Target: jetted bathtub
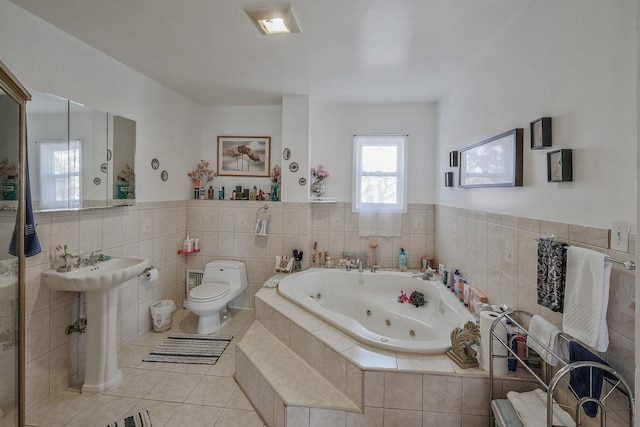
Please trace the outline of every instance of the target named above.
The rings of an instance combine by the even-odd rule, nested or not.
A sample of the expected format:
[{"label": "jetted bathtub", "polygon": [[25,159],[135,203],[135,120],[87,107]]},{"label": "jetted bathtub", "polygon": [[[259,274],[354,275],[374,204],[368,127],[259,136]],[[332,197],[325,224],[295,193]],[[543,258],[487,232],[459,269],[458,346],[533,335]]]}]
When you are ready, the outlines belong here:
[{"label": "jetted bathtub", "polygon": [[[462,327],[468,320],[474,320],[472,315],[440,281],[428,281],[409,273],[380,271],[376,273],[315,268],[287,276],[278,283],[279,294],[366,344],[397,351],[420,353],[442,353],[451,347],[450,334],[455,327]],[[423,293],[427,302],[424,306],[417,307],[409,303],[398,303],[398,297],[403,290],[409,297],[416,290]]]}]

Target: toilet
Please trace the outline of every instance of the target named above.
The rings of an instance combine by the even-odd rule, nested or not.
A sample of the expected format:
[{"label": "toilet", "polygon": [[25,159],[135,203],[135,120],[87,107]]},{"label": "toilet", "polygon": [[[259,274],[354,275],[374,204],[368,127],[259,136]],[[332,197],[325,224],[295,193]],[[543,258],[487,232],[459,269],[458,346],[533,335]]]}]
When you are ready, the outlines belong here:
[{"label": "toilet", "polygon": [[226,312],[227,304],[245,290],[248,286],[248,282],[245,264],[239,261],[223,260],[216,260],[208,263],[205,267],[201,283],[190,291],[188,297],[188,309],[199,317],[197,330],[197,334],[210,334],[222,327],[221,316],[222,312]]}]

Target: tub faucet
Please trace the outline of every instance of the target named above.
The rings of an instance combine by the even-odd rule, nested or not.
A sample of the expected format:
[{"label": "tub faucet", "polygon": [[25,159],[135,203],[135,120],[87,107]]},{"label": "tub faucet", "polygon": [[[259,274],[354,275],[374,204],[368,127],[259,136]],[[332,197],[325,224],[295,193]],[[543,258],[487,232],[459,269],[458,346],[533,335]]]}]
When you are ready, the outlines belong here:
[{"label": "tub faucet", "polygon": [[380,265],[372,265],[371,268],[371,272],[374,273],[375,273],[378,268],[380,268]]},{"label": "tub faucet", "polygon": [[363,268],[362,261],[359,259],[357,259],[356,262],[356,267],[357,267],[359,272],[363,272]]}]

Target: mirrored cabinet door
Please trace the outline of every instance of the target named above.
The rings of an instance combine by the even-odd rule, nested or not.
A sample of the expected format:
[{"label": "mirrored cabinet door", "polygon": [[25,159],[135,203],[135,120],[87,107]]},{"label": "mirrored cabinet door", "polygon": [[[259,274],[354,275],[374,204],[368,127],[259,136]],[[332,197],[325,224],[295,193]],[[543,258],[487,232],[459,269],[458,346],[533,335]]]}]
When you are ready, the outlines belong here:
[{"label": "mirrored cabinet door", "polygon": [[29,99],[29,95],[0,61],[0,426],[17,426],[24,425],[24,358],[24,286],[19,286],[24,280],[24,256],[15,256],[9,253],[10,244],[16,230],[16,239],[13,253],[18,254],[23,252],[24,212],[20,204],[23,172],[21,162],[24,146],[24,103]]}]

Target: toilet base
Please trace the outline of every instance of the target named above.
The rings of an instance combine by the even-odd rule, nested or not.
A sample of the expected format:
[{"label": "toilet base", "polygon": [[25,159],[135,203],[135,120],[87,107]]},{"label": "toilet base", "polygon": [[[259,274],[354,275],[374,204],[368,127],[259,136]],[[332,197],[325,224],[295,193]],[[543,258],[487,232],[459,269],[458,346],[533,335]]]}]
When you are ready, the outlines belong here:
[{"label": "toilet base", "polygon": [[197,334],[206,335],[211,334],[215,332],[223,326],[230,318],[226,310],[222,310],[222,311],[209,316],[199,316],[197,330]]}]

